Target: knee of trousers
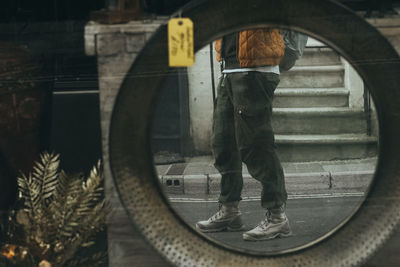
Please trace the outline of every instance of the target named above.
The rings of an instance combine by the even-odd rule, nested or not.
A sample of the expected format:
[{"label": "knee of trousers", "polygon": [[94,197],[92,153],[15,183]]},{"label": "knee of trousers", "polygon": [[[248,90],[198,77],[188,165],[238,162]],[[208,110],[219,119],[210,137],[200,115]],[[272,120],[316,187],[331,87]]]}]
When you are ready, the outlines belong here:
[{"label": "knee of trousers", "polygon": [[270,161],[276,157],[275,144],[272,142],[263,141],[265,142],[254,142],[254,143],[240,148],[240,154],[241,158],[244,163],[249,164],[260,161]]}]

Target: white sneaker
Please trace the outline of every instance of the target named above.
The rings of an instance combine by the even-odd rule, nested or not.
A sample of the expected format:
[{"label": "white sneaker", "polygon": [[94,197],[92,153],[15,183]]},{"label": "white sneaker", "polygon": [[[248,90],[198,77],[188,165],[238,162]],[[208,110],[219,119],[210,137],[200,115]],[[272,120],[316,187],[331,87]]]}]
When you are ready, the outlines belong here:
[{"label": "white sneaker", "polygon": [[238,201],[235,202],[225,203],[221,205],[220,210],[208,219],[204,221],[200,221],[196,223],[196,229],[202,232],[209,232],[232,231],[240,231],[244,229],[244,226],[241,217],[241,213],[238,208]]},{"label": "white sneaker", "polygon": [[283,207],[278,209],[270,211],[267,211],[266,218],[262,221],[253,229],[243,234],[243,239],[247,241],[257,241],[268,240],[280,237],[286,237],[292,235],[289,223]]}]

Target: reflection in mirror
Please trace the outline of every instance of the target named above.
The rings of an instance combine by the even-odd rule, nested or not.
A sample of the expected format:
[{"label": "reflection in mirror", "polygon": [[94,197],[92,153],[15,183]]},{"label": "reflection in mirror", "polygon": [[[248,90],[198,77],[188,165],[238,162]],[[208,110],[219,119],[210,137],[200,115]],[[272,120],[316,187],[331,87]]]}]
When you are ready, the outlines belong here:
[{"label": "reflection in mirror", "polygon": [[152,146],[156,167],[164,192],[177,212],[189,225],[218,242],[231,247],[259,253],[276,253],[305,246],[333,230],[355,212],[362,202],[370,184],[375,169],[377,157],[377,122],[375,108],[362,80],[349,63],[330,47],[312,38],[291,31],[265,30],[260,29],[231,34],[197,52],[195,65],[186,69],[178,69],[165,80],[157,109],[152,132]]}]

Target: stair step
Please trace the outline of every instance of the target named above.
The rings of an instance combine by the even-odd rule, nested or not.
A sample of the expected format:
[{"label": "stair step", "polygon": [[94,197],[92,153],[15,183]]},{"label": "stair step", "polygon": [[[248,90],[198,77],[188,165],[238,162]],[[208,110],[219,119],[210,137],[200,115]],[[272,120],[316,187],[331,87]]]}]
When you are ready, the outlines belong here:
[{"label": "stair step", "polygon": [[333,65],[331,66],[297,66],[293,67],[290,71],[282,73],[280,77],[280,82],[278,86],[280,88],[305,88],[309,87],[314,88],[325,88],[344,87],[344,69],[343,65]]},{"label": "stair step", "polygon": [[344,134],[322,135],[284,135],[276,134],[275,137],[276,142],[280,144],[346,144],[359,143],[363,144],[368,143],[377,143],[377,137],[373,136],[369,136],[365,134]]},{"label": "stair step", "polygon": [[275,133],[280,134],[329,134],[364,133],[366,130],[366,125],[365,116],[363,110],[350,108],[330,107],[319,107],[315,108],[274,108],[273,113],[272,123]]},{"label": "stair step", "polygon": [[313,72],[320,72],[333,71],[337,71],[344,70],[344,69],[343,65],[339,64],[337,65],[319,66],[295,66],[289,71],[284,73],[297,72],[295,71]]},{"label": "stair step", "polygon": [[348,103],[349,90],[345,88],[334,88],[330,89],[322,88],[277,88],[274,95],[273,108],[286,108],[309,107],[344,107],[348,106],[349,102]]},{"label": "stair step", "polygon": [[309,47],[327,47],[327,45],[311,37],[309,37],[306,45],[307,49]]},{"label": "stair step", "polygon": [[275,135],[275,138],[277,146],[277,150],[280,160],[286,162],[296,162],[334,160],[357,159],[377,156],[377,138],[372,136],[368,136],[364,134],[339,134],[335,135]]},{"label": "stair step", "polygon": [[317,48],[319,47],[313,47],[309,48],[306,48],[302,56],[299,60],[296,61],[296,65],[294,66],[317,66],[336,65],[340,65],[341,63],[340,55],[333,50],[327,47]]}]

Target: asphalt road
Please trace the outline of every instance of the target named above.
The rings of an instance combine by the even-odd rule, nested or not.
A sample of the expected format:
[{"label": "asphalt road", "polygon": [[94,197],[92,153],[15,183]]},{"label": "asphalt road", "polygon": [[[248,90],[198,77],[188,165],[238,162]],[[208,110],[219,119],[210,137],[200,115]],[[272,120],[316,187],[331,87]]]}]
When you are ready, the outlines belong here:
[{"label": "asphalt road", "polygon": [[[347,196],[345,197],[327,197],[296,199],[289,199],[287,203],[287,215],[289,219],[293,234],[289,237],[266,241],[256,242],[242,241],[242,232],[230,232],[211,233],[205,234],[219,243],[238,249],[257,252],[269,253],[273,253],[303,246],[308,244],[322,237],[331,231],[352,214],[356,211],[364,197]],[[206,219],[218,210],[218,203],[211,201],[196,201],[181,200],[177,201],[173,201],[172,205],[178,213],[189,225],[194,226],[197,221]],[[249,230],[257,225],[264,217],[264,210],[261,208],[259,200],[241,201],[240,207],[242,214],[243,220],[246,226],[246,230]]]}]

